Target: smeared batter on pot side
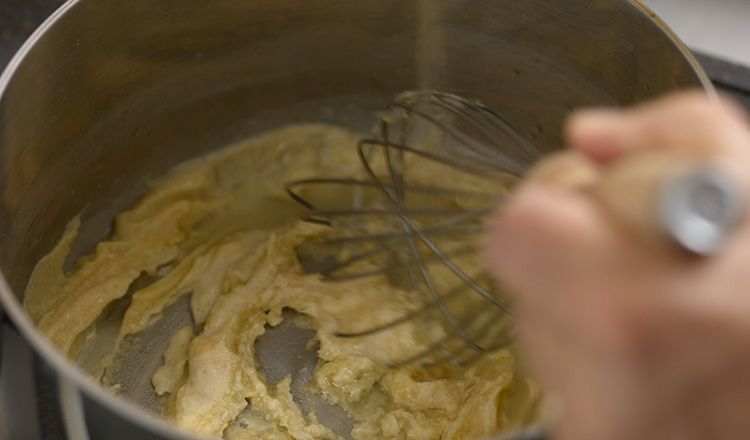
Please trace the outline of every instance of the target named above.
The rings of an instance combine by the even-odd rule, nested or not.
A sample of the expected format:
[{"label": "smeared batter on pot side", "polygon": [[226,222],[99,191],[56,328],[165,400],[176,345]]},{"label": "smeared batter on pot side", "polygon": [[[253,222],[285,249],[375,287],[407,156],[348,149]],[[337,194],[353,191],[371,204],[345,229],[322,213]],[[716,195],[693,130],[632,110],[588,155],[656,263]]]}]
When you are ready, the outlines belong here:
[{"label": "smeared batter on pot side", "polygon": [[[347,332],[366,329],[397,318],[420,305],[418,294],[393,287],[379,276],[343,282],[328,282],[302,271],[294,251],[298,245],[326,233],[327,228],[294,221],[301,211],[281,190],[284,181],[317,176],[357,176],[361,168],[353,151],[358,136],[342,129],[321,125],[299,125],[273,131],[181,166],[156,183],[135,207],[118,215],[112,237],[100,243],[92,254],[79,260],[67,274],[62,267],[79,227],[78,218],[71,221],[58,246],[37,265],[25,293],[25,306],[42,331],[56,345],[74,358],[85,334],[110,302],[124,296],[134,281],[144,274],[158,277],[155,282],[135,292],[120,329],[120,337],[141,332],[168,306],[189,294],[191,310],[198,334],[189,326],[177,332],[164,356],[164,364],[152,378],[156,392],[170,396],[164,415],[184,429],[211,436],[233,439],[334,439],[340,437],[317,421],[314,414],[303,414],[291,398],[289,377],[269,387],[255,362],[254,343],[267,326],[280,323],[283,308],[291,308],[310,317],[320,343],[319,355],[323,362],[314,375],[314,387],[329,403],[341,405],[355,423],[353,439],[460,439],[479,438],[526,423],[533,416],[539,391],[532,383],[516,372],[514,356],[507,350],[490,353],[468,367],[443,366],[426,369],[413,364],[389,370],[381,365],[405,358],[432,343],[442,330],[409,323],[366,338],[344,339],[332,336],[336,331]],[[436,174],[424,172],[425,180]]]}]

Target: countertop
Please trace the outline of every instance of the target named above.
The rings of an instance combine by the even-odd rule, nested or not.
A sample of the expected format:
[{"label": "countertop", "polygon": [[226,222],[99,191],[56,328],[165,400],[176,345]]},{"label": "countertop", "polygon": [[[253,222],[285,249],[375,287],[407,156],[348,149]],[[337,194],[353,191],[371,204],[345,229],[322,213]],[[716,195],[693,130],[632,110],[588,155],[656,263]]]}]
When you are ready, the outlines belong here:
[{"label": "countertop", "polygon": [[750,0],[641,0],[648,6],[692,49],[706,54],[750,67]]}]

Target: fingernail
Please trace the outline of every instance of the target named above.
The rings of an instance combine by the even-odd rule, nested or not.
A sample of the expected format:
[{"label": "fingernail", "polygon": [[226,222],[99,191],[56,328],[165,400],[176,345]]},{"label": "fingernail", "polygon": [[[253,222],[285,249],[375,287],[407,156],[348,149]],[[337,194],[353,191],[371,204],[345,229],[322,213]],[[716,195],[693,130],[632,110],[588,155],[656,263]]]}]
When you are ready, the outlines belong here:
[{"label": "fingernail", "polygon": [[579,111],[573,114],[568,122],[566,129],[566,139],[569,146],[581,152],[596,162],[605,163],[615,159],[622,151],[621,139],[622,126],[624,119],[624,112],[613,109],[594,109]]},{"label": "fingernail", "polygon": [[570,129],[581,135],[587,135],[591,133],[600,133],[604,131],[610,131],[616,129],[622,123],[623,113],[617,110],[611,109],[593,109],[578,111],[572,114],[570,118],[569,125]]}]

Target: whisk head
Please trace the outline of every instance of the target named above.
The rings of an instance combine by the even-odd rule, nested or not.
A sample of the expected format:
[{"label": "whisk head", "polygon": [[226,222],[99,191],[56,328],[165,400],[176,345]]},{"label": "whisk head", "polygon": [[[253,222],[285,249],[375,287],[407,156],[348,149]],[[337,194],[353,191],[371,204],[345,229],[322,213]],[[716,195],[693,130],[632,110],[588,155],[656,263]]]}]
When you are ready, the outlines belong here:
[{"label": "whisk head", "polygon": [[541,151],[503,116],[480,103],[438,91],[417,91],[400,94],[382,115],[374,137],[360,141],[356,148],[362,168],[359,176],[315,178],[291,182],[286,185],[287,194],[310,211],[303,220],[331,226],[331,237],[299,246],[297,253],[306,272],[317,273],[330,280],[342,280],[373,276],[386,276],[391,284],[422,293],[422,306],[378,327],[339,333],[339,337],[367,337],[416,320],[441,323],[443,332],[435,341],[407,358],[396,360],[396,364],[417,362],[430,365],[448,362],[460,364],[470,362],[484,352],[507,346],[510,341],[510,325],[513,312],[497,283],[485,274],[478,259],[480,242],[486,219],[529,166],[541,156]]}]

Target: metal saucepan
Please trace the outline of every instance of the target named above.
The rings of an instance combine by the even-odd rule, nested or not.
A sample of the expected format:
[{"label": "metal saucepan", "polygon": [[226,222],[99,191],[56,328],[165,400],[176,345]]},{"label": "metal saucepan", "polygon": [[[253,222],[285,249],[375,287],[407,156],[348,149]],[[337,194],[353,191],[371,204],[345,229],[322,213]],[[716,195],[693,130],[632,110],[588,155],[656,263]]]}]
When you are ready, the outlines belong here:
[{"label": "metal saucepan", "polygon": [[[22,48],[0,78],[0,298],[6,317],[3,327],[4,357],[0,380],[14,388],[14,401],[2,403],[14,425],[9,440],[51,438],[48,422],[27,426],[23,422],[45,405],[35,399],[44,383],[51,400],[59,399],[59,421],[70,439],[176,439],[187,438],[131,401],[114,396],[86,378],[75,365],[50,346],[37,331],[19,302],[34,264],[53,247],[68,220],[82,211],[84,224],[75,249],[78,255],[88,252],[107,232],[116,213],[131,204],[145,189],[144,181],[180,162],[235,140],[276,126],[303,121],[333,122],[369,132],[376,113],[396,94],[416,87],[415,40],[417,30],[414,0],[71,0],[44,23]],[[438,0],[445,3],[446,60],[445,91],[479,99],[503,112],[547,152],[559,147],[561,121],[572,109],[592,105],[626,105],[679,88],[712,86],[690,53],[650,11],[636,0]]]}]

